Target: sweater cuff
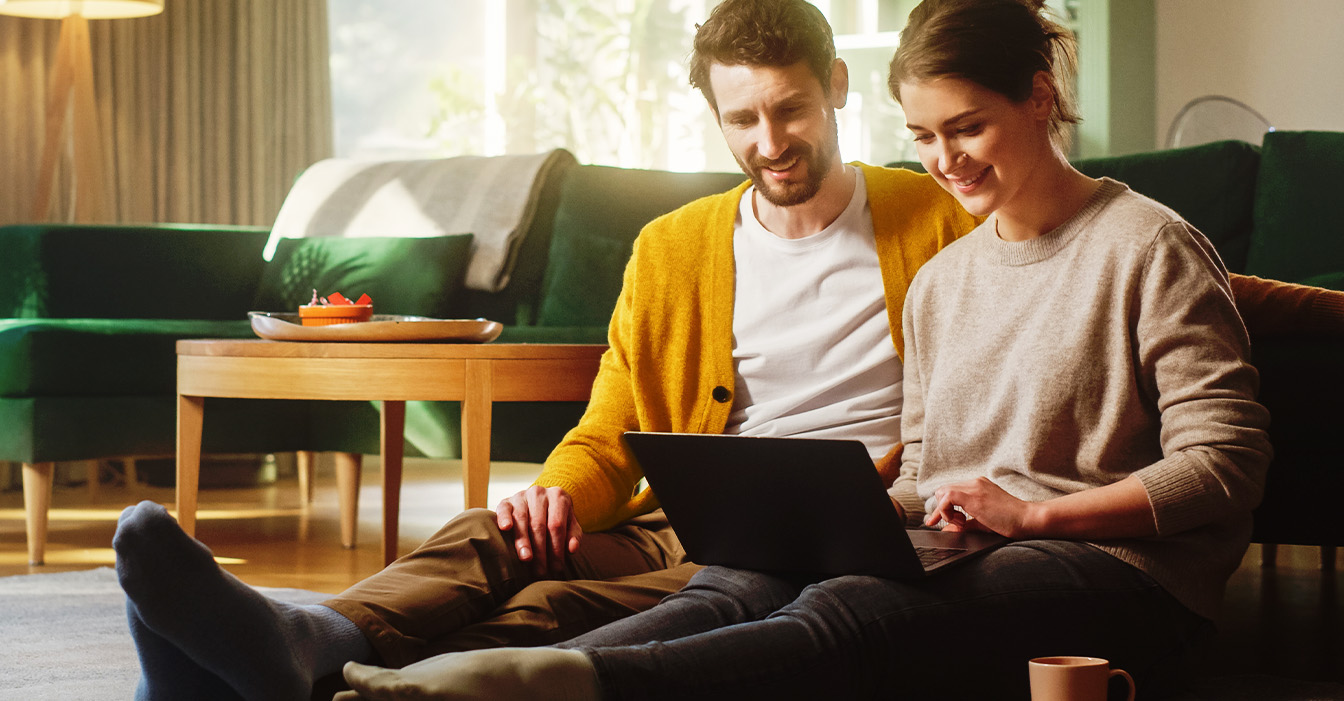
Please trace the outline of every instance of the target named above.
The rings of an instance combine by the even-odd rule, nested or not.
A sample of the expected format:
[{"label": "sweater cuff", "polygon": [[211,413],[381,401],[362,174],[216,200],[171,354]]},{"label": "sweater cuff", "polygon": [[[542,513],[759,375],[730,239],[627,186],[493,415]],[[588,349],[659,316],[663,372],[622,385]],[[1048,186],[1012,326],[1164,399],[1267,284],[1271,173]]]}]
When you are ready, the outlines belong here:
[{"label": "sweater cuff", "polygon": [[1215,479],[1184,454],[1176,453],[1135,473],[1146,491],[1153,510],[1158,536],[1168,536],[1208,523],[1210,513],[1219,513],[1222,489]]},{"label": "sweater cuff", "polygon": [[906,524],[913,527],[921,526],[926,512],[924,501],[916,494],[914,480],[899,480],[887,491],[889,496],[897,502],[905,512]]}]

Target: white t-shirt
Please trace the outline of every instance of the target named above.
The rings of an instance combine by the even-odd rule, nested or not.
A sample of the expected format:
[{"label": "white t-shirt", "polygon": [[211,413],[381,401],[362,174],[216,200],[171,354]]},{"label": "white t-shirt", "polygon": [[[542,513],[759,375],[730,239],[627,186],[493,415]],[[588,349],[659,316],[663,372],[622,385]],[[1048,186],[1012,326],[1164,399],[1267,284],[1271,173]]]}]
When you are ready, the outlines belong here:
[{"label": "white t-shirt", "polygon": [[735,227],[736,296],[733,325],[735,380],[734,406],[725,432],[761,436],[796,436],[860,440],[874,459],[884,456],[899,440],[903,371],[891,337],[864,178],[859,170],[847,166],[844,173],[856,179],[855,193],[845,210],[827,229],[802,239],[783,239],[767,231],[754,216],[752,187],[743,194]]}]

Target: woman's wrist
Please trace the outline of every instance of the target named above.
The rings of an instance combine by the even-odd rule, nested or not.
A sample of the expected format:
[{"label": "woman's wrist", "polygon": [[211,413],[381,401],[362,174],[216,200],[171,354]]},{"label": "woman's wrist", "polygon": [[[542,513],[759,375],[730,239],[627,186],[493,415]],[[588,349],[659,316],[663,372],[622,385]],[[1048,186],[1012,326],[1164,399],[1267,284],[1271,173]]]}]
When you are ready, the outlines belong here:
[{"label": "woman's wrist", "polygon": [[1045,537],[1050,537],[1053,512],[1051,505],[1051,500],[1036,502],[1026,502],[1020,525],[1021,533],[1015,537],[1021,539]]}]

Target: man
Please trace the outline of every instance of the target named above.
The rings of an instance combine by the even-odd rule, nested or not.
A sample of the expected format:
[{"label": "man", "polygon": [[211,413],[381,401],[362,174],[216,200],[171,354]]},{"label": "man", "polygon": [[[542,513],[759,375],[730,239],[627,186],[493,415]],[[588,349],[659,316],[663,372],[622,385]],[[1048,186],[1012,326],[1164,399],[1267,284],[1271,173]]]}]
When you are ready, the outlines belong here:
[{"label": "man", "polygon": [[749,182],[727,193],[699,200],[649,224],[636,242],[588,410],[548,459],[535,485],[501,502],[496,511],[474,510],[457,517],[415,551],[321,606],[293,606],[269,601],[217,567],[205,547],[186,536],[159,505],[144,503],[124,513],[114,541],[131,630],[143,665],[140,698],[307,698],[314,682],[353,660],[398,667],[448,650],[555,643],[651,606],[683,585],[694,572],[648,490],[635,492],[641,476],[620,440],[625,430],[792,435],[860,439],[883,467],[899,452],[902,302],[909,282],[923,262],[975,224],[928,176],[841,162],[834,113],[845,104],[849,74],[835,55],[831,30],[818,10],[801,0],[726,0],[697,31],[690,80],[704,94]]}]

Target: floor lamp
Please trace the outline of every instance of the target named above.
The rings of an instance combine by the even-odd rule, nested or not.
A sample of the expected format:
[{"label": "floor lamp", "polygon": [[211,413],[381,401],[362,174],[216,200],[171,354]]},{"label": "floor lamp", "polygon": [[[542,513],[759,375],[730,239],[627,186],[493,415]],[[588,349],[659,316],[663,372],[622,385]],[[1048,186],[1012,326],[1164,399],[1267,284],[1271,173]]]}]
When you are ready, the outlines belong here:
[{"label": "floor lamp", "polygon": [[103,151],[93,87],[92,61],[87,20],[141,17],[162,13],[164,0],[0,0],[0,14],[62,20],[55,65],[51,73],[47,98],[42,161],[31,216],[36,221],[46,220],[49,213],[57,163],[66,135],[67,117],[71,122],[68,140],[73,145],[74,220],[82,222],[94,221],[107,216],[109,209],[108,183],[104,182]]}]

